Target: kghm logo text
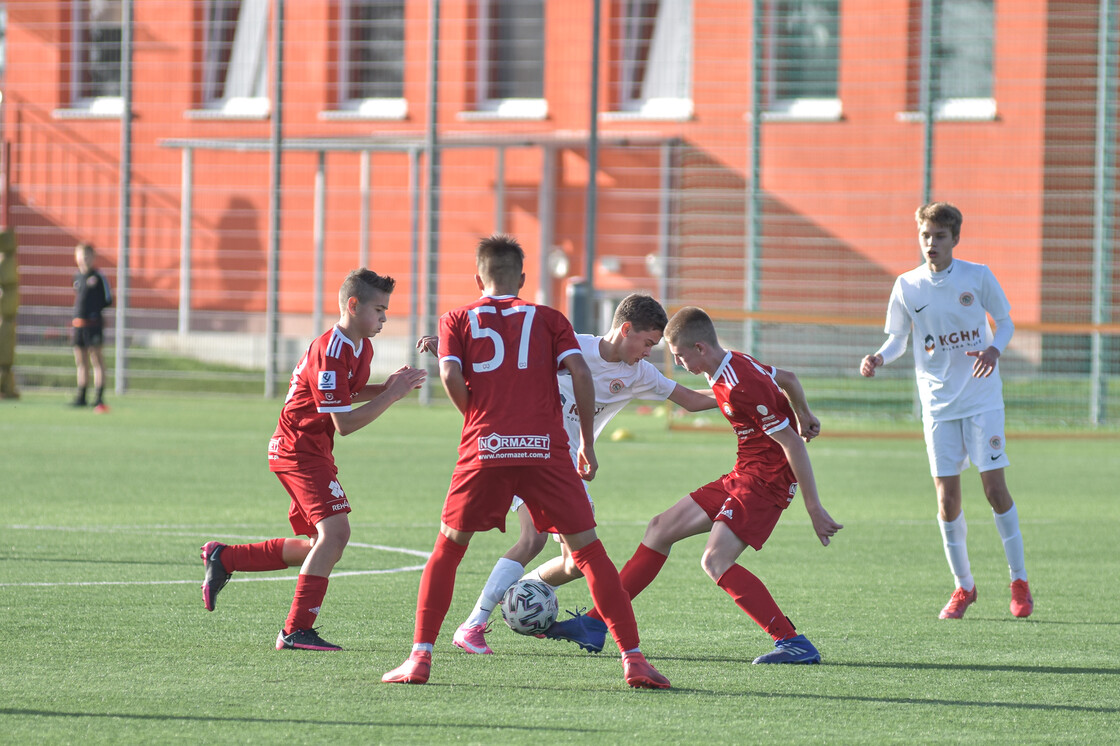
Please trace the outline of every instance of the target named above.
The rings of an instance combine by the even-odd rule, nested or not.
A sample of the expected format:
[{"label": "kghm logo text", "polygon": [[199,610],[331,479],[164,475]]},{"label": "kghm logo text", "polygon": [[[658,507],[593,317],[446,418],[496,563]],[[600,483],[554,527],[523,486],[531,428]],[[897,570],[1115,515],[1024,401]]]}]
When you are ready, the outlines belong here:
[{"label": "kghm logo text", "polygon": [[550,451],[550,435],[510,435],[490,434],[484,436],[480,436],[478,440],[478,447],[480,452],[493,453],[508,451]]},{"label": "kghm logo text", "polygon": [[979,328],[975,329],[956,331],[946,334],[937,334],[936,343],[933,335],[927,334],[924,340],[924,350],[931,355],[937,347],[944,349],[953,349],[981,341],[981,333]]}]

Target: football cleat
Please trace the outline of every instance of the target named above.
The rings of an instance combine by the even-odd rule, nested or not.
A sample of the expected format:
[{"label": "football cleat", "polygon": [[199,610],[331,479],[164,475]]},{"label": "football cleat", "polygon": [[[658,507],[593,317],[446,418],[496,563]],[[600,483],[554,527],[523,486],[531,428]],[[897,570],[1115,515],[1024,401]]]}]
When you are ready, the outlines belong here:
[{"label": "football cleat", "polygon": [[655,689],[666,689],[670,687],[670,683],[668,679],[657,671],[648,661],[641,652],[636,652],[623,653],[622,660],[625,680],[628,685],[634,688]]},{"label": "football cleat", "polygon": [[314,628],[296,630],[287,634],[281,629],[276,641],[276,650],[292,649],[325,651],[342,651],[341,647],[328,642],[322,639]]},{"label": "football cleat", "polygon": [[1011,594],[1010,611],[1015,617],[1024,618],[1030,616],[1033,610],[1033,600],[1027,580],[1017,580],[1012,582],[1010,586]]},{"label": "football cleat", "polygon": [[226,545],[215,541],[210,541],[200,548],[202,559],[204,563],[205,573],[204,581],[201,587],[203,596],[204,606],[208,611],[213,611],[215,607],[216,596],[229,580],[232,574],[226,570],[220,559],[219,555]]},{"label": "football cleat", "polygon": [[601,620],[587,616],[581,613],[575,613],[568,611],[572,618],[554,623],[545,631],[544,636],[549,639],[555,639],[573,642],[588,652],[595,653],[601,652],[604,646],[608,626]]},{"label": "football cleat", "polygon": [[818,664],[822,661],[818,651],[804,635],[798,635],[791,638],[775,642],[775,650],[760,656],[754,660],[752,664]]},{"label": "football cleat", "polygon": [[967,608],[977,600],[977,590],[975,585],[971,591],[965,591],[959,587],[955,589],[949,601],[939,614],[939,618],[944,619],[958,619],[962,618]]},{"label": "football cleat", "polygon": [[413,651],[407,660],[398,667],[384,674],[381,679],[382,683],[424,684],[429,680],[431,664],[431,653],[427,651]]},{"label": "football cleat", "polygon": [[490,624],[469,626],[463,624],[455,631],[452,644],[468,653],[479,654],[493,654],[493,650],[487,644],[483,636],[490,631]]}]

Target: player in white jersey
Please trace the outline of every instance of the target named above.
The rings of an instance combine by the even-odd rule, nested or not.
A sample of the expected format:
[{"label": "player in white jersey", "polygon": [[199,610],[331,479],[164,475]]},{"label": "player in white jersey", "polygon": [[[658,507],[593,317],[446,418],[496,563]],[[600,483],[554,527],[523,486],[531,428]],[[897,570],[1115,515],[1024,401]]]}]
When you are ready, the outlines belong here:
[{"label": "player in white jersey", "polygon": [[[926,263],[897,277],[890,297],[885,328],[888,338],[879,350],[862,358],[860,373],[871,378],[877,368],[898,358],[905,352],[908,337],[913,335],[913,354],[930,467],[938,496],[939,520],[946,555],[957,586],[940,618],[960,618],[977,597],[966,546],[966,524],[961,505],[960,473],[972,462],[976,465],[1003,544],[1011,575],[1011,613],[1017,617],[1028,617],[1034,609],[1027,577],[1017,509],[1006,485],[1004,469],[1009,463],[1005,452],[1004,407],[998,360],[1013,335],[1009,302],[989,267],[953,258],[953,250],[959,241],[963,216],[955,206],[941,201],[921,206],[916,213],[920,246]],[[994,333],[988,321],[989,314],[996,324]]]},{"label": "player in white jersey", "polygon": [[[616,308],[611,330],[604,336],[577,334],[583,356],[593,375],[596,403],[594,434],[596,440],[612,418],[632,400],[672,401],[690,411],[715,408],[714,397],[681,386],[665,376],[646,358],[660,341],[667,319],[663,306],[650,296],[636,293],[625,297]],[[536,532],[527,510],[519,498],[514,498],[511,509],[519,518],[520,534],[516,543],[496,563],[469,617],[457,630],[453,639],[454,645],[469,653],[488,654],[493,652],[484,639],[490,617],[507,590],[524,574],[526,565],[544,549],[548,535]],[[577,462],[580,440],[580,423],[570,376],[562,374],[557,376],[573,464]],[[562,542],[562,554],[538,568],[531,576],[555,586],[583,577]],[[420,349],[431,349],[428,337],[417,343]]]}]

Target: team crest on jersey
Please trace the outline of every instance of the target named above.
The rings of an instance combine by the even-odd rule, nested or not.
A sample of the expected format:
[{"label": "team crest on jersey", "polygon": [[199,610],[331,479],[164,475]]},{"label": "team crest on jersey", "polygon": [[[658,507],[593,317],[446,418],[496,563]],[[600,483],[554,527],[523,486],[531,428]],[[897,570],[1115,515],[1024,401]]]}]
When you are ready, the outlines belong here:
[{"label": "team crest on jersey", "polygon": [[733,416],[733,410],[729,402],[725,402],[722,406],[722,410],[727,417]]},{"label": "team crest on jersey", "polygon": [[1000,450],[1002,447],[1002,439],[998,436],[993,436],[989,441],[990,447],[994,450]]},{"label": "team crest on jersey", "polygon": [[935,349],[935,340],[933,336],[927,334],[924,340],[924,348],[927,353],[932,355]]},{"label": "team crest on jersey", "polygon": [[769,411],[765,405],[760,404],[756,406],[756,409],[760,415],[765,416],[769,414]]},{"label": "team crest on jersey", "polygon": [[617,378],[610,381],[608,388],[611,394],[617,394],[623,390],[624,384],[622,380]]},{"label": "team crest on jersey", "polygon": [[967,307],[972,305],[975,299],[974,295],[970,292],[966,291],[960,295],[959,299],[960,305]]}]

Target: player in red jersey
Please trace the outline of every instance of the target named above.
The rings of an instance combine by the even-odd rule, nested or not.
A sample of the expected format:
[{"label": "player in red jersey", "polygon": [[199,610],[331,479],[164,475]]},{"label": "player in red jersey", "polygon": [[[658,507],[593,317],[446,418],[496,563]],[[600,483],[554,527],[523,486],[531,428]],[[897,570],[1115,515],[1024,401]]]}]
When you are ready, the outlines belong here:
[{"label": "player in red jersey", "polygon": [[[721,410],[739,439],[735,470],[698,489],[649,522],[641,545],[620,572],[624,587],[632,598],[649,585],[662,568],[673,543],[694,535],[711,532],[700,563],[706,572],[775,642],[775,650],[755,659],[753,663],[818,663],[821,655],[803,635],[798,635],[761,580],[735,562],[748,546],[760,550],[800,487],[815,532],[824,546],[842,527],[821,506],[805,442],[819,434],[819,421],[811,412],[795,374],[762,364],[747,354],[722,349],[710,317],[699,308],[687,307],[675,314],[666,327],[664,337],[676,363],[695,374],[705,374]],[[573,639],[585,639],[602,615],[594,608],[588,614],[554,624],[555,636],[564,638],[562,627],[567,626]]]},{"label": "player in red jersey", "polygon": [[345,436],[369,424],[400,399],[424,383],[426,372],[406,366],[389,376],[383,384],[368,384],[373,351],[370,339],[382,330],[395,280],[363,268],[350,272],[339,290],[340,321],[333,328],[314,340],[292,373],[290,386],[276,430],[268,445],[269,465],[291,497],[289,519],[295,533],[309,539],[281,538],[251,544],[227,545],[210,540],[201,549],[206,574],[202,589],[205,609],[213,611],[217,594],[235,571],[271,571],[301,565],[290,613],[276,640],[276,649],[341,650],[321,638],[313,627],[325,595],[329,574],[341,556],[350,536],[348,499],[337,478],[333,454],[334,432]]},{"label": "player in red jersey", "polygon": [[[481,241],[476,251],[476,282],[483,295],[478,301],[446,313],[439,322],[440,377],[450,399],[465,416],[458,459],[442,513],[440,530],[419,584],[413,650],[405,663],[381,677],[384,683],[426,684],[430,674],[432,649],[451,602],[457,569],[474,532],[503,527],[514,494],[524,499],[538,531],[563,535],[623,654],[624,679],[634,688],[668,688],[669,682],[642,655],[632,609],[615,567],[596,536],[593,514],[579,476],[590,481],[598,468],[593,445],[594,390],[591,374],[569,322],[556,309],[523,301],[516,295],[524,283],[524,252],[514,238],[497,234]],[[577,471],[572,469],[556,376],[561,366],[571,374],[576,404],[581,415],[581,441]]]}]

